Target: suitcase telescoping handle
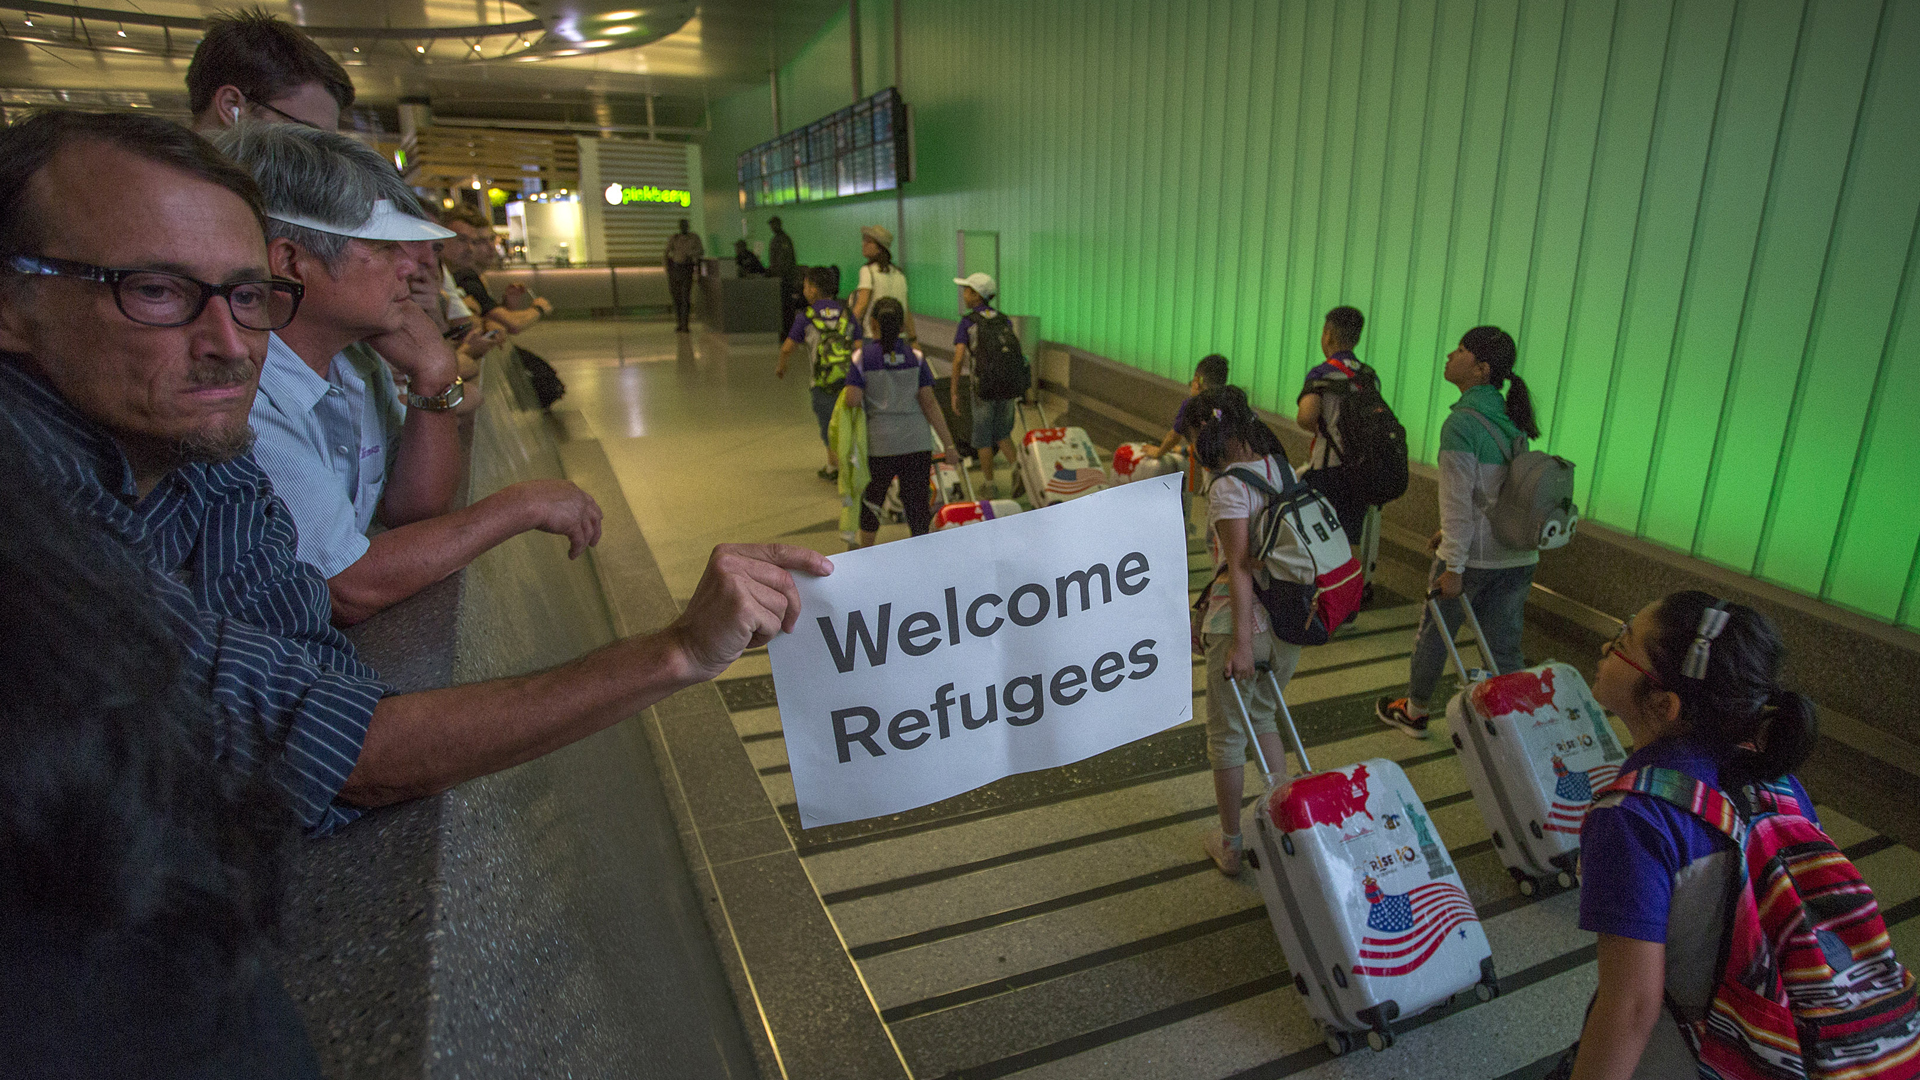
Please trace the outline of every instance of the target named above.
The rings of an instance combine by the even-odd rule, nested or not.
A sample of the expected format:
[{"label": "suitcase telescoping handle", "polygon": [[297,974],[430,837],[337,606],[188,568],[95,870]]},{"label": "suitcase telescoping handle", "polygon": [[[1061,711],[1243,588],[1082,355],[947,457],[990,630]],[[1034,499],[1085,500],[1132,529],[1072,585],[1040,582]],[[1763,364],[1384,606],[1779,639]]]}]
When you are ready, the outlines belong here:
[{"label": "suitcase telescoping handle", "polygon": [[[1428,593],[1427,601],[1430,612],[1440,630],[1448,652],[1465,685],[1476,682],[1474,672],[1466,667],[1440,609],[1441,591],[1436,588]],[[1473,608],[1464,593],[1457,599],[1474,636],[1476,647],[1485,666],[1482,678],[1487,671],[1496,676],[1500,674],[1497,664],[1492,657]]]},{"label": "suitcase telescoping handle", "polygon": [[[964,458],[955,466],[961,478],[966,501],[971,502],[976,501]],[[946,448],[944,443],[940,438],[937,430],[929,424],[930,431],[935,447],[935,455],[944,455]]]},{"label": "suitcase telescoping handle", "polygon": [[[1240,712],[1246,733],[1268,788],[1276,788],[1276,777],[1284,779],[1284,758],[1280,764],[1283,772],[1276,774],[1267,760],[1264,750],[1252,728],[1250,715],[1241,690],[1235,680],[1225,679],[1226,684],[1232,693]],[[1267,663],[1256,664],[1256,680],[1262,673],[1272,683],[1280,715],[1301,764],[1303,775],[1312,772],[1305,748],[1292,718],[1276,675]]]}]

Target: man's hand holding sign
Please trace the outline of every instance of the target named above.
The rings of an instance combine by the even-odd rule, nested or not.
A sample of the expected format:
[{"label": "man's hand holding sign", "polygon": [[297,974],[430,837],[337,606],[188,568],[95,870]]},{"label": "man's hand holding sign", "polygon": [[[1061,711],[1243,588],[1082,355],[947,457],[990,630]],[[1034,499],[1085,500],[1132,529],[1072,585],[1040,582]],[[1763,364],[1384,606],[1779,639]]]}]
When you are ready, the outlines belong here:
[{"label": "man's hand holding sign", "polygon": [[803,826],[810,827],[898,812],[967,791],[1007,775],[1068,764],[1185,721],[1192,716],[1192,686],[1186,646],[1186,549],[1176,476],[1139,482],[1037,512],[838,556],[832,578],[798,578],[803,617],[791,630],[771,640],[769,650]]}]

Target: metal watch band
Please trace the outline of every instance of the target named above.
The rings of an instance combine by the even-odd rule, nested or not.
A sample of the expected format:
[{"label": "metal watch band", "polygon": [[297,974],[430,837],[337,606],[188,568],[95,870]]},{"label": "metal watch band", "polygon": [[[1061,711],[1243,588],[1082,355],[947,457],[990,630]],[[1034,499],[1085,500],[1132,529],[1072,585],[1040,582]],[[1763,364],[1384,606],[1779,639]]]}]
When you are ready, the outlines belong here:
[{"label": "metal watch band", "polygon": [[438,395],[426,396],[413,393],[410,389],[406,394],[406,404],[410,408],[436,412],[448,411],[458,406],[464,399],[464,380],[457,376],[451,384]]}]

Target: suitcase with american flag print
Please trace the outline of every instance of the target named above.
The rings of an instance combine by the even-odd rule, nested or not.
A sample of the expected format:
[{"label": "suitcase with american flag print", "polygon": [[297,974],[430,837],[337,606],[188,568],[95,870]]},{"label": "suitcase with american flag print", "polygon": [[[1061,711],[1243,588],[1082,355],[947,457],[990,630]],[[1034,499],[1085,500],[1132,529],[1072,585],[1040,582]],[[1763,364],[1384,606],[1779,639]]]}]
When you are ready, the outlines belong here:
[{"label": "suitcase with american flag print", "polygon": [[[1489,828],[1496,851],[1522,894],[1533,896],[1547,880],[1567,889],[1576,885],[1580,830],[1595,794],[1614,781],[1627,755],[1580,673],[1568,664],[1552,662],[1517,672],[1497,674],[1483,643],[1480,654],[1488,670],[1466,669],[1450,636],[1446,645],[1466,685],[1449,702],[1447,712],[1452,741],[1461,758],[1473,798]],[[1458,599],[1477,642],[1482,641],[1478,622],[1464,596]],[[1438,620],[1437,597],[1429,596],[1432,617]]]},{"label": "suitcase with american flag print", "polygon": [[[1420,799],[1397,762],[1378,758],[1327,771],[1314,773],[1282,696],[1279,715],[1299,757],[1304,775],[1289,781],[1272,773],[1256,738],[1249,738],[1266,783],[1266,792],[1247,809],[1242,828],[1245,864],[1253,869],[1296,987],[1335,1055],[1364,1044],[1379,1052],[1393,1045],[1393,1025],[1472,991],[1484,1002],[1499,993],[1489,944],[1476,911]],[[1244,724],[1248,715],[1238,685],[1229,681]],[[1255,676],[1273,680],[1276,697],[1282,689],[1270,669]]]},{"label": "suitcase with american flag print", "polygon": [[[1032,505],[1036,509],[1088,495],[1109,486],[1109,477],[1100,455],[1084,429],[1077,427],[1049,426],[1044,409],[1036,407],[1041,423],[1038,427],[1029,425],[1017,449],[1017,468]],[[1019,405],[1023,421],[1025,405]]]}]

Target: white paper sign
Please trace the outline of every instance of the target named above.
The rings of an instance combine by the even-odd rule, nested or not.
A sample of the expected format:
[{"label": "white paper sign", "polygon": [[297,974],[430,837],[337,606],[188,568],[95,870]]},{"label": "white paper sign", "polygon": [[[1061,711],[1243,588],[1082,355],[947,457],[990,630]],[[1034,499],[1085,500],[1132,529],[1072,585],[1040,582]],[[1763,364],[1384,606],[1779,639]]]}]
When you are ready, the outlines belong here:
[{"label": "white paper sign", "polygon": [[796,574],[803,607],[796,629],[771,641],[769,653],[802,825],[812,827],[900,812],[964,792],[1008,775],[1069,764],[1188,720],[1193,712],[1187,609],[1187,554],[1177,475],[1144,480],[1055,506],[832,557],[836,572],[822,579]]}]

